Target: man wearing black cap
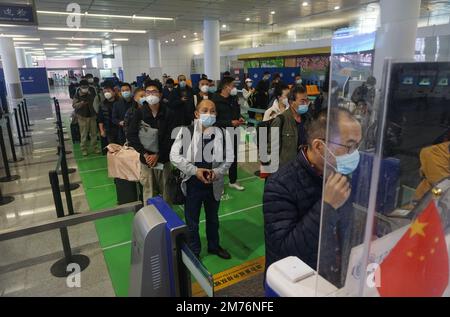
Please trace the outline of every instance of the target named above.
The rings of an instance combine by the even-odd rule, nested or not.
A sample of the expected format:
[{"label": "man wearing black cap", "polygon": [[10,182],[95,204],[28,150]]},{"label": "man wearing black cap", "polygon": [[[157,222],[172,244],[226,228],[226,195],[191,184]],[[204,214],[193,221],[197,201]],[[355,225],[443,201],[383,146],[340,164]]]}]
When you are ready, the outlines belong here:
[{"label": "man wearing black cap", "polygon": [[87,141],[89,135],[90,138],[91,147],[95,153],[99,155],[100,151],[97,144],[97,114],[93,106],[94,100],[96,96],[90,89],[88,80],[82,80],[80,83],[80,88],[75,94],[73,101],[73,108],[75,109],[75,113],[77,117],[80,130],[81,139],[80,144],[81,151],[83,156],[87,156],[88,154]]}]

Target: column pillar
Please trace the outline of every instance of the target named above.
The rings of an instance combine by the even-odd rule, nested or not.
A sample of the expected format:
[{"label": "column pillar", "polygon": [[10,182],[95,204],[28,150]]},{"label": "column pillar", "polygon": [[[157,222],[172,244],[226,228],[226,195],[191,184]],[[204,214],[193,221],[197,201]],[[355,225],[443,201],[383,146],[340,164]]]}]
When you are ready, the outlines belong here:
[{"label": "column pillar", "polygon": [[25,50],[22,48],[15,48],[16,55],[17,59],[18,68],[26,68],[27,66],[26,58],[25,54]]},{"label": "column pillar", "polygon": [[437,59],[439,61],[450,61],[450,36],[448,35],[444,35],[446,36],[439,36],[439,47]]},{"label": "column pillar", "polygon": [[10,105],[15,105],[15,103],[23,98],[23,94],[20,79],[17,62],[16,56],[16,52],[14,46],[12,38],[0,37],[0,55],[2,59],[2,62],[4,74],[8,97],[10,101]]},{"label": "column pillar", "polygon": [[204,20],[204,37],[203,41],[204,45],[204,68],[205,73],[210,79],[215,80],[220,80],[220,26],[218,20]]},{"label": "column pillar", "polygon": [[162,70],[161,49],[161,41],[158,39],[149,39],[149,59],[150,69],[149,74],[151,78],[157,78],[161,79],[162,77]]}]

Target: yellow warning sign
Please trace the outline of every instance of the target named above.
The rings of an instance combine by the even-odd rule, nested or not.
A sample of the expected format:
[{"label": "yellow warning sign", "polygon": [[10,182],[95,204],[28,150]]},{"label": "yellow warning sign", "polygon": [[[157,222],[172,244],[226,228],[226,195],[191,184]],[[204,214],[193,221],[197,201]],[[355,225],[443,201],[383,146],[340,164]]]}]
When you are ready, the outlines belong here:
[{"label": "yellow warning sign", "polygon": [[[264,256],[252,260],[244,263],[238,266],[234,267],[222,272],[218,273],[213,276],[214,286],[214,292],[218,291],[254,276],[259,274],[264,273],[265,260]],[[202,297],[206,295],[197,282],[192,285],[192,297]]]}]

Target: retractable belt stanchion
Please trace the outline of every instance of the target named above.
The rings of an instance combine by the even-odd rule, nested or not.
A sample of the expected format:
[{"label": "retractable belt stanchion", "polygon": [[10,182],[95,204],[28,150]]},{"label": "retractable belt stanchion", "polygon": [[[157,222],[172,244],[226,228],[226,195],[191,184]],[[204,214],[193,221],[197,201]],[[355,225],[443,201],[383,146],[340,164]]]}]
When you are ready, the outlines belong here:
[{"label": "retractable belt stanchion", "polygon": [[32,132],[33,130],[29,128],[29,126],[27,120],[25,111],[23,101],[19,103],[19,111],[21,111],[21,115],[22,115],[26,132]]},{"label": "retractable belt stanchion", "polygon": [[0,178],[0,182],[9,182],[14,181],[20,179],[20,175],[11,175],[5,144],[3,136],[3,130],[0,122],[0,144],[2,155],[5,170],[6,176]]},{"label": "retractable belt stanchion", "polygon": [[10,203],[14,201],[14,197],[10,196],[3,196],[1,188],[1,185],[0,187],[0,206],[2,206]]},{"label": "retractable belt stanchion", "polygon": [[[54,99],[55,111],[57,119],[56,123],[57,127],[57,132],[55,133],[59,136],[58,137],[59,142],[63,142],[65,141],[64,134],[65,133],[63,129],[62,119],[60,109],[59,101],[55,98]],[[60,129],[62,134],[61,138],[59,135],[58,129]],[[69,151],[66,151],[65,154],[70,154],[73,152]]]},{"label": "retractable belt stanchion", "polygon": [[19,144],[16,146],[24,146],[28,144],[28,143],[23,140],[23,135],[24,135],[22,131],[19,123],[18,112],[16,108],[14,108],[14,116],[16,125],[16,129],[18,136],[19,140]]},{"label": "retractable belt stanchion", "polygon": [[60,174],[63,176],[64,186],[61,186],[61,191],[66,192],[66,196],[68,196],[67,193],[78,188],[79,188],[79,184],[71,184],[68,176],[70,173],[74,173],[77,169],[69,169],[67,165],[67,159],[66,154],[70,154],[71,152],[65,150],[65,146],[64,137],[62,130],[62,124],[59,103],[56,99],[55,104],[55,108],[58,122],[57,126],[58,140],[59,143],[58,152],[61,157],[61,169]]},{"label": "retractable belt stanchion", "polygon": [[18,111],[20,123],[21,127],[22,135],[23,138],[27,138],[30,137],[30,136],[26,134],[26,128],[25,130],[24,120],[21,108],[21,104],[18,104]]},{"label": "retractable belt stanchion", "polygon": [[23,102],[24,108],[26,116],[26,118],[28,126],[32,126],[35,125],[30,123],[29,114],[27,101],[24,97]]},{"label": "retractable belt stanchion", "polygon": [[[76,264],[79,266],[80,272],[87,268],[90,262],[89,257],[79,254],[73,256],[70,244],[69,236],[67,228],[61,228],[60,231],[64,254],[64,258],[59,260],[53,264],[50,270],[53,276],[58,277],[65,277],[72,273],[73,270],[67,270],[67,266],[70,264]],[[64,217],[64,209],[59,188],[59,184],[58,177],[56,171],[50,171],[49,176],[57,215],[58,219]]]},{"label": "retractable belt stanchion", "polygon": [[15,148],[12,131],[11,126],[10,117],[10,113],[6,114],[6,122],[8,135],[11,151],[13,159],[8,162],[13,163],[19,162],[24,160],[24,158],[20,157],[18,158],[16,154]]}]

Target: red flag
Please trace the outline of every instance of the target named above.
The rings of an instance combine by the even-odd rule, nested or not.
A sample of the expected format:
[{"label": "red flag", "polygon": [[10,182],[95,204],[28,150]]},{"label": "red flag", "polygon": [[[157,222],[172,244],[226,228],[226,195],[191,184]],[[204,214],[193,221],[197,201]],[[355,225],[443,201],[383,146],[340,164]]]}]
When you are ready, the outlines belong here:
[{"label": "red flag", "polygon": [[441,297],[448,285],[449,281],[449,260],[443,227],[441,224],[441,219],[434,201],[431,201],[423,212],[412,224],[406,233],[383,261],[379,268],[379,273],[381,277],[380,284],[378,291],[381,297]]}]

